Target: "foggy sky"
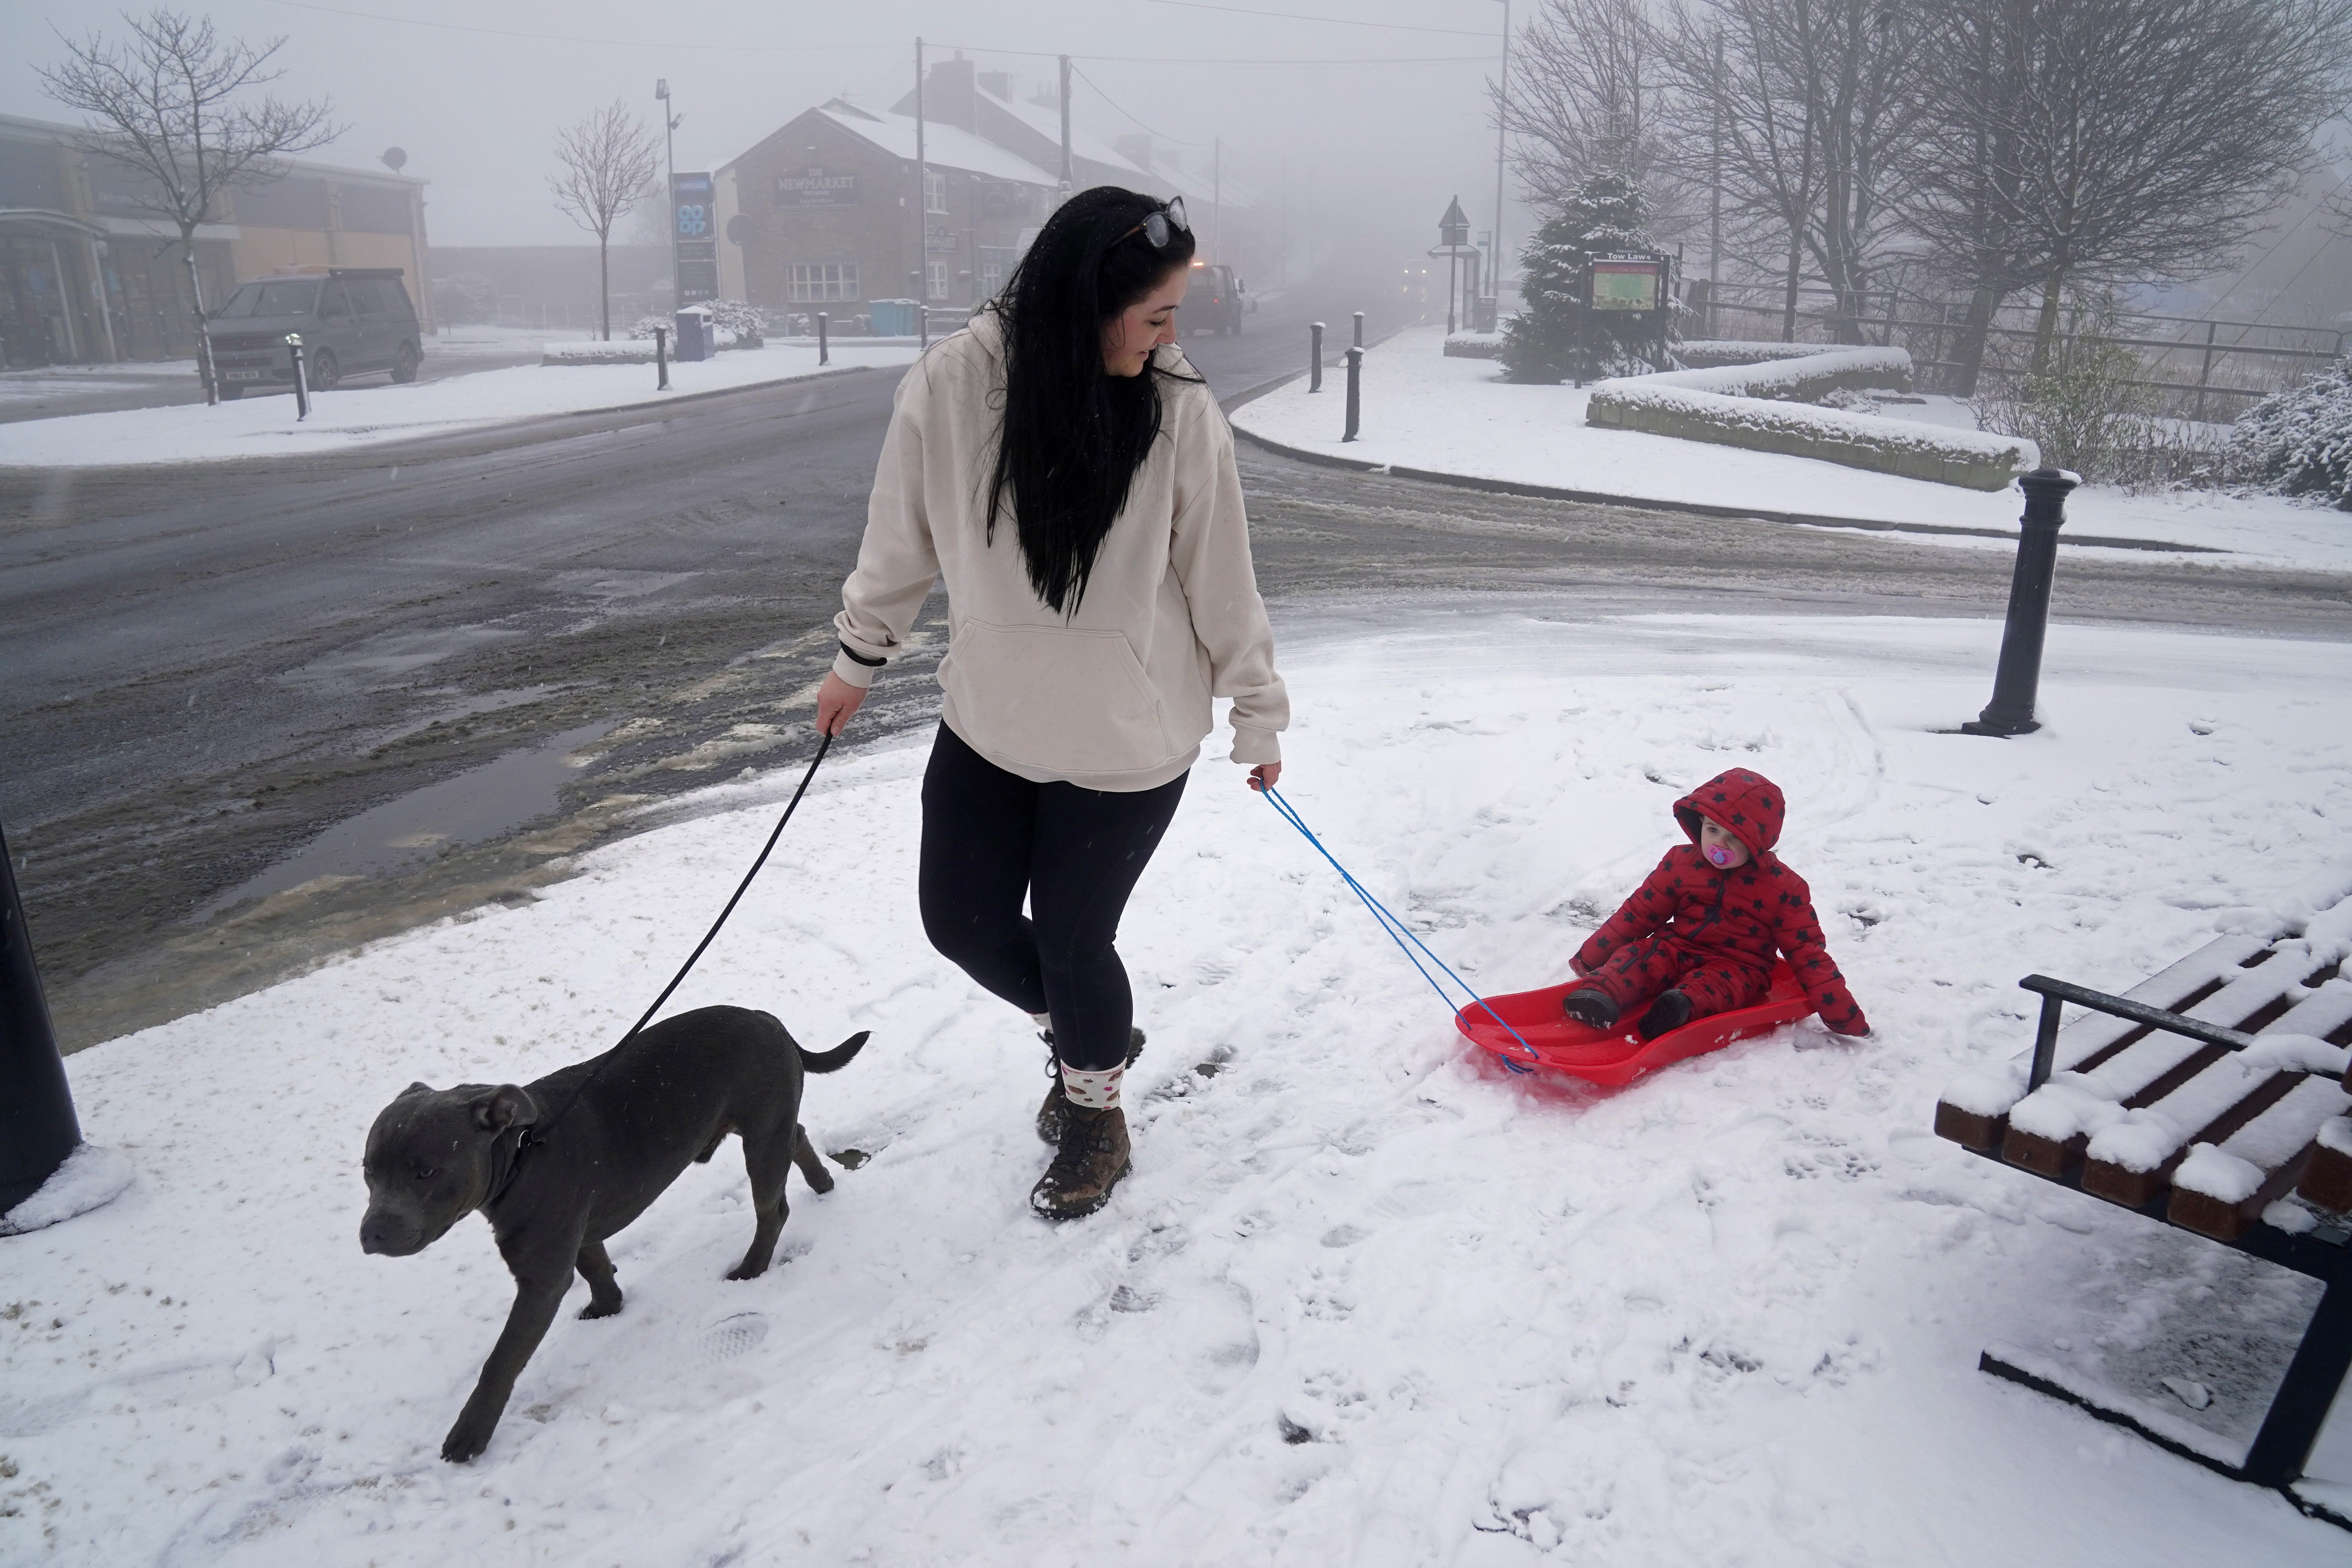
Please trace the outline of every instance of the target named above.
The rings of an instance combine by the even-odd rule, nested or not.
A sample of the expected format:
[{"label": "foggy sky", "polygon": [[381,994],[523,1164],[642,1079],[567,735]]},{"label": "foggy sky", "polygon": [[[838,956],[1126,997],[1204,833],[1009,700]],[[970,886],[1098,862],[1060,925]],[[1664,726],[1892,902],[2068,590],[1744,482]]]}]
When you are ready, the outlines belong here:
[{"label": "foggy sky", "polygon": [[[1225,139],[1227,173],[1274,198],[1286,188],[1293,219],[1330,238],[1418,250],[1436,242],[1436,216],[1457,194],[1479,231],[1493,223],[1496,146],[1483,87],[1496,73],[1504,6],[1496,0],[1230,0],[1240,6],[1463,31],[1454,34],[1245,16],[1135,0],[870,0],[835,6],[755,0],[219,0],[185,8],[211,16],[223,34],[257,41],[284,34],[282,95],[331,97],[350,130],[312,159],[368,168],[393,144],[409,153],[405,174],[428,180],[428,237],[440,245],[593,243],[548,200],[555,131],[619,96],[657,127],[652,85],[665,76],[685,121],[677,133],[677,167],[709,170],[737,156],[800,111],[840,92],[881,108],[913,84],[912,39],[964,47],[982,68],[1015,71],[1020,97],[1053,80],[1054,60],[996,51],[1158,57],[1153,62],[1080,58],[1078,68],[1118,104],[1081,82],[1073,95],[1079,121],[1105,138],[1148,127],[1182,142]],[[0,16],[0,112],[60,121],[77,118],[46,97],[33,68],[61,56],[56,31],[120,33],[114,7],[58,0],[13,0]],[[1399,59],[1394,65],[1198,65],[1173,60],[1196,58]],[[1204,146],[1181,148],[1188,167],[1206,167]],[[1524,226],[1507,216],[1505,242],[1516,251]],[[1514,22],[1524,22],[1532,0],[1514,0]],[[508,37],[459,26],[550,36]]]}]

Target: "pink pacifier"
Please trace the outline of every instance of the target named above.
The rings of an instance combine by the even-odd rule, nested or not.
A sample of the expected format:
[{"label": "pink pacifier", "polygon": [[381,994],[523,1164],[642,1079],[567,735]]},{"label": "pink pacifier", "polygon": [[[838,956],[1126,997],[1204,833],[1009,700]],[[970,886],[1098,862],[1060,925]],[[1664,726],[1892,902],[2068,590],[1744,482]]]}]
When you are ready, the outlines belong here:
[{"label": "pink pacifier", "polygon": [[1706,846],[1704,853],[1710,863],[1718,868],[1727,868],[1732,863],[1732,853],[1728,847],[1718,844]]}]

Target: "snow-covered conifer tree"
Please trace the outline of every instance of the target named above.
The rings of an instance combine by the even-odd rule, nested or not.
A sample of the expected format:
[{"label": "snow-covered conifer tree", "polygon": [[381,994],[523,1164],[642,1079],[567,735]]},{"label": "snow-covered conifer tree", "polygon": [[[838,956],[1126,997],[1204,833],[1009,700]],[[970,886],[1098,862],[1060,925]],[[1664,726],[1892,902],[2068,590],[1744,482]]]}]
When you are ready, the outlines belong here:
[{"label": "snow-covered conifer tree", "polygon": [[1571,375],[1636,374],[1649,368],[1629,343],[1633,335],[1649,330],[1604,316],[1592,323],[1587,346],[1591,363],[1579,367],[1578,327],[1587,269],[1595,257],[1656,251],[1658,245],[1646,227],[1643,198],[1638,186],[1621,174],[1601,173],[1588,177],[1565,209],[1541,225],[1521,256],[1524,311],[1507,322],[1499,355],[1512,382],[1556,384]]}]

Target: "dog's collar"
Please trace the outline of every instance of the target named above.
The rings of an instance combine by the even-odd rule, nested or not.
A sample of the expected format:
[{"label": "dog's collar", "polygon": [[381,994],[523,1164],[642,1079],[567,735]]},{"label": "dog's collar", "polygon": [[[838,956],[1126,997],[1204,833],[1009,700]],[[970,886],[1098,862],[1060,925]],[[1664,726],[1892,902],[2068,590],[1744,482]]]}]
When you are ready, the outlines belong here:
[{"label": "dog's collar", "polygon": [[493,1206],[501,1199],[519,1175],[524,1163],[523,1157],[530,1145],[530,1126],[510,1129],[514,1135],[509,1145],[507,1131],[502,1131],[492,1144],[493,1171],[490,1189],[481,1206],[487,1208]]}]

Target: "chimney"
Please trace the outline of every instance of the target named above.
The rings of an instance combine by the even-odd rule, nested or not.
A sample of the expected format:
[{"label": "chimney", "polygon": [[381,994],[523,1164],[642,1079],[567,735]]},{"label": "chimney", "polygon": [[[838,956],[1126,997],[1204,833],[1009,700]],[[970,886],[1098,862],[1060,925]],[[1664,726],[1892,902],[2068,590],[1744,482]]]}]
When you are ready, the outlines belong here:
[{"label": "chimney", "polygon": [[1013,95],[1013,79],[1011,73],[1006,71],[976,72],[976,84],[981,90],[1002,101],[1011,102]]}]

